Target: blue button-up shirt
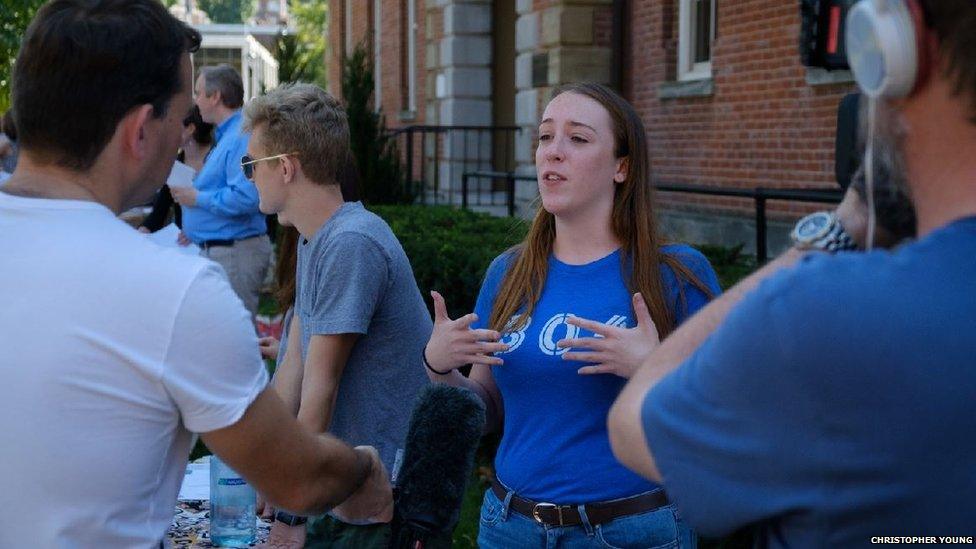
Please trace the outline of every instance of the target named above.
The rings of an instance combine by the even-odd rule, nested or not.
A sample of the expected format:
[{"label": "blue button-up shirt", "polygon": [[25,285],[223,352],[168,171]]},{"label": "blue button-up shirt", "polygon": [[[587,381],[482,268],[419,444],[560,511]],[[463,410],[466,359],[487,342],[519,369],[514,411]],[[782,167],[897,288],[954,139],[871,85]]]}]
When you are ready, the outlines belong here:
[{"label": "blue button-up shirt", "polygon": [[258,209],[259,197],[256,187],[244,177],[240,164],[241,157],[246,154],[249,135],[241,132],[242,114],[239,110],[215,128],[216,143],[194,181],[194,186],[198,191],[196,207],[183,208],[183,230],[190,240],[198,244],[211,240],[237,240],[263,234],[267,231],[265,216]]}]

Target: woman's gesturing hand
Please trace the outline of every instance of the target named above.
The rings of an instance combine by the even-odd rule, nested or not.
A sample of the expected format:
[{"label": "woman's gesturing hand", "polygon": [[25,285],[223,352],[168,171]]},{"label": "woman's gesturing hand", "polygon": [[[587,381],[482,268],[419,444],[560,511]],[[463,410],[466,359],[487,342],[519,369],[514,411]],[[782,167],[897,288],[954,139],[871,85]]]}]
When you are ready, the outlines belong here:
[{"label": "woman's gesturing hand", "polygon": [[479,319],[473,312],[455,320],[450,319],[444,299],[437,291],[431,291],[434,307],[434,324],[432,333],[425,350],[427,364],[438,373],[446,374],[453,370],[466,364],[499,365],[503,363],[502,359],[491,355],[492,353],[507,351],[509,346],[498,341],[502,337],[497,331],[485,329],[470,329],[471,325]]},{"label": "woman's gesturing hand", "polygon": [[597,364],[582,367],[578,370],[578,374],[613,374],[629,379],[642,363],[660,343],[659,335],[648,309],[640,293],[636,293],[632,298],[637,324],[634,328],[621,328],[577,317],[567,318],[567,323],[590,331],[601,337],[595,337],[564,339],[556,343],[558,348],[583,348],[589,351],[568,352],[563,355],[563,359]]}]

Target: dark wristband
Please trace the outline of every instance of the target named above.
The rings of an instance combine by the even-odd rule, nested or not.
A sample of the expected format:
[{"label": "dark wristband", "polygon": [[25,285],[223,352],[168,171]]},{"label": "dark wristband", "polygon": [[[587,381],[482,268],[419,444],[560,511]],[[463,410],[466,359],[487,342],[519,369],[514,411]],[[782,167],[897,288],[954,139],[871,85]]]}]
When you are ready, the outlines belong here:
[{"label": "dark wristband", "polygon": [[428,370],[438,375],[443,376],[449,374],[450,370],[446,372],[441,372],[433,368],[426,357],[426,345],[422,351],[422,359],[425,366]]},{"label": "dark wristband", "polygon": [[291,526],[295,526],[305,524],[307,521],[307,517],[294,515],[283,511],[277,511],[274,518],[276,522],[279,522]]}]

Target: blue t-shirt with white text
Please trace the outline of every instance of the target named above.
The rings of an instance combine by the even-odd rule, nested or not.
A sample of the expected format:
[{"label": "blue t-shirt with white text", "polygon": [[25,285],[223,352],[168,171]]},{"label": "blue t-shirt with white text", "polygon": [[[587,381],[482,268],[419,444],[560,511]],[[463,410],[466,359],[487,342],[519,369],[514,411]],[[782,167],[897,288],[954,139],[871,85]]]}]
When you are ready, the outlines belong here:
[{"label": "blue t-shirt with white text", "polygon": [[[557,341],[569,337],[592,337],[594,333],[566,324],[567,317],[574,316],[620,327],[634,328],[632,300],[621,271],[620,250],[586,265],[568,265],[551,256],[543,291],[527,325],[517,332],[505,333],[502,341],[512,346],[508,352],[496,354],[505,361],[491,370],[504,402],[504,431],[495,462],[498,480],[524,498],[560,504],[573,504],[611,500],[653,490],[657,486],[627,470],[612,456],[606,424],[609,409],[627,381],[613,374],[581,375],[576,371],[586,363],[562,360],[562,355],[569,349],[557,349]],[[671,268],[661,265],[662,279],[667,304],[678,323],[705,305],[709,297],[685,280],[679,284]],[[495,259],[488,270],[476,304],[477,328],[486,326],[499,287],[513,257],[508,252]],[[704,255],[685,245],[668,245],[661,251],[675,257],[716,295],[720,290],[716,276]]]}]

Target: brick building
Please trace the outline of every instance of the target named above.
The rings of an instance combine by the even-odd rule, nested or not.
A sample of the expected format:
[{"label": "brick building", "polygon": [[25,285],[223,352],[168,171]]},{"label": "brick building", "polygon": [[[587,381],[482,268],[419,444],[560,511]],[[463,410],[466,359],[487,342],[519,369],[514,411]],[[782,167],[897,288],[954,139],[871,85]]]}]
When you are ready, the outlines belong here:
[{"label": "brick building", "polygon": [[[838,101],[853,88],[849,72],[829,73],[801,66],[797,52],[799,21],[798,2],[789,0],[331,0],[329,77],[333,92],[339,94],[340,58],[361,42],[369,47],[377,74],[377,92],[389,126],[436,125],[519,126],[509,158],[499,158],[499,138],[472,147],[450,141],[445,150],[433,153],[430,146],[414,154],[429,156],[414,172],[428,178],[435,170],[443,186],[455,188],[472,155],[485,157],[487,168],[505,168],[532,175],[535,128],[553,85],[589,79],[611,84],[633,103],[648,129],[655,183],[706,185],[743,188],[834,188],[834,136]],[[674,236],[691,242],[752,243],[752,200],[660,193],[661,218]],[[770,201],[770,242],[774,249],[785,244],[787,227],[811,205]],[[529,216],[537,192],[531,182],[516,185],[517,213]],[[431,154],[438,156],[437,168],[430,168]]]}]

